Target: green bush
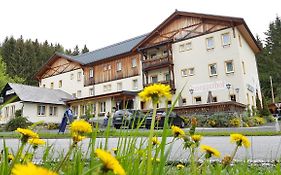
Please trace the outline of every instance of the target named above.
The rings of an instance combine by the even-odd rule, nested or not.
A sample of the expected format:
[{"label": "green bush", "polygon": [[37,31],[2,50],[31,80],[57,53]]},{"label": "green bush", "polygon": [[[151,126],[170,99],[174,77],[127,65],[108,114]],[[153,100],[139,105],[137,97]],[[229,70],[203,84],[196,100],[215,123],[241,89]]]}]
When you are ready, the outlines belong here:
[{"label": "green bush", "polygon": [[267,122],[266,121],[265,119],[261,117],[255,116],[254,119],[257,125],[263,125]]},{"label": "green bush", "polygon": [[27,128],[30,124],[26,118],[21,116],[16,116],[16,117],[12,119],[6,124],[5,129],[7,131],[13,131],[20,127],[21,128]]},{"label": "green bush", "polygon": [[240,118],[234,118],[229,121],[229,125],[233,127],[237,127],[241,126],[241,122]]},{"label": "green bush", "polygon": [[57,123],[48,123],[47,125],[47,129],[50,130],[59,129],[59,124]]}]

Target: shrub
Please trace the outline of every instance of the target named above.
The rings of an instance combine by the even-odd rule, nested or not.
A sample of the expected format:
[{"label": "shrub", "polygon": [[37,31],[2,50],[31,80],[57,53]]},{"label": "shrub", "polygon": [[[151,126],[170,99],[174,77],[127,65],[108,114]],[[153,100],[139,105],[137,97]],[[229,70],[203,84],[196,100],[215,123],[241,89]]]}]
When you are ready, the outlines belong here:
[{"label": "shrub", "polygon": [[233,127],[237,127],[241,126],[241,122],[240,118],[234,118],[229,121],[229,125]]},{"label": "shrub", "polygon": [[217,125],[216,121],[211,119],[208,120],[208,125],[212,127],[216,127]]},{"label": "shrub", "polygon": [[13,131],[20,127],[21,128],[27,128],[30,124],[26,118],[21,116],[16,116],[16,117],[12,119],[6,124],[5,129],[7,131]]},{"label": "shrub", "polygon": [[265,119],[261,117],[255,116],[254,119],[257,125],[263,125],[267,122],[266,121]]},{"label": "shrub", "polygon": [[47,125],[47,129],[50,130],[59,129],[59,124],[55,123],[48,123]]}]

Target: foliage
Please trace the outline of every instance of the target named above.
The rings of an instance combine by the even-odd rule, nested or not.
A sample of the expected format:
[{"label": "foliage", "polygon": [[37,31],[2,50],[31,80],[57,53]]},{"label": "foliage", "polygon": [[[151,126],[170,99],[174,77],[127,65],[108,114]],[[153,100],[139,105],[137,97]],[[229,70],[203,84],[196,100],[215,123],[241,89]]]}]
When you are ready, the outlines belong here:
[{"label": "foliage", "polygon": [[241,121],[240,118],[234,118],[229,121],[229,125],[233,127],[239,127],[241,125]]},{"label": "foliage", "polygon": [[57,123],[48,123],[47,125],[47,129],[50,130],[59,129],[59,124]]},{"label": "foliage", "polygon": [[15,113],[15,117],[13,118],[6,124],[5,129],[7,131],[15,131],[16,129],[21,127],[22,128],[27,128],[30,124],[27,119],[26,117],[21,116],[21,110],[17,110]]}]

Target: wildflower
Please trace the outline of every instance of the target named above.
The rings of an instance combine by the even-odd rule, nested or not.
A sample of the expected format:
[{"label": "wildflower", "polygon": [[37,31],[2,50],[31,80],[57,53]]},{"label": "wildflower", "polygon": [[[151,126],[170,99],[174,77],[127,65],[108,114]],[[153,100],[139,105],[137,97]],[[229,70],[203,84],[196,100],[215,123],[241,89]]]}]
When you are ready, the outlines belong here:
[{"label": "wildflower", "polygon": [[153,137],[152,140],[152,144],[155,145],[160,145],[160,142],[157,137]]},{"label": "wildflower", "polygon": [[79,142],[86,138],[87,137],[83,136],[77,134],[73,134],[72,136],[73,142],[77,144]]},{"label": "wildflower", "polygon": [[70,129],[72,133],[81,134],[88,133],[92,132],[92,126],[87,122],[83,120],[75,120],[75,121],[71,123],[70,128]]},{"label": "wildflower", "polygon": [[22,134],[22,138],[21,139],[23,143],[25,143],[29,140],[27,139],[33,138],[31,139],[39,138],[38,134],[29,129],[17,128],[17,129],[16,131]]},{"label": "wildflower", "polygon": [[122,166],[119,164],[118,160],[109,153],[101,149],[97,149],[96,148],[95,153],[99,159],[103,162],[105,171],[111,170],[115,173],[114,174],[120,175],[124,175],[126,174]]},{"label": "wildflower", "polygon": [[180,128],[176,126],[173,125],[171,128],[172,130],[172,134],[173,132],[174,137],[184,137],[185,136],[185,132]]},{"label": "wildflower", "polygon": [[222,160],[222,164],[225,166],[230,164],[232,160],[232,157],[228,155],[226,155]]},{"label": "wildflower", "polygon": [[41,139],[36,138],[34,139],[30,139],[29,138],[28,143],[34,146],[32,147],[36,149],[39,145],[44,145],[45,143],[45,141]]},{"label": "wildflower", "polygon": [[171,99],[172,96],[170,92],[171,89],[169,85],[159,84],[155,84],[145,87],[143,91],[138,94],[142,101],[148,101],[152,100],[154,104],[155,103],[159,102],[159,98],[164,98]]},{"label": "wildflower", "polygon": [[198,142],[201,141],[202,137],[201,135],[192,135],[191,137],[194,142]]},{"label": "wildflower", "polygon": [[201,145],[201,150],[202,152],[206,152],[206,158],[210,158],[212,156],[220,157],[220,152],[217,150],[209,146],[205,145]]},{"label": "wildflower", "polygon": [[185,166],[181,164],[177,164],[177,166],[176,166],[178,170],[180,170],[184,168]]},{"label": "wildflower", "polygon": [[197,126],[198,123],[196,118],[194,117],[192,117],[191,122],[192,127],[193,126]]},{"label": "wildflower", "polygon": [[8,156],[8,162],[12,161],[13,159],[14,161],[14,156],[13,155],[9,153]]},{"label": "wildflower", "polygon": [[27,163],[26,165],[18,164],[16,164],[12,170],[12,175],[58,175],[58,174],[47,169],[41,167],[35,166],[35,165],[31,163]]},{"label": "wildflower", "polygon": [[151,158],[152,161],[158,163],[160,163],[160,159],[158,158]]},{"label": "wildflower", "polygon": [[113,151],[115,155],[117,154],[118,150],[117,148],[112,148],[112,152]]},{"label": "wildflower", "polygon": [[249,148],[250,146],[250,142],[247,137],[246,137],[241,134],[232,134],[230,135],[231,141],[232,143],[236,142],[237,146],[242,146],[242,144],[245,148]]}]

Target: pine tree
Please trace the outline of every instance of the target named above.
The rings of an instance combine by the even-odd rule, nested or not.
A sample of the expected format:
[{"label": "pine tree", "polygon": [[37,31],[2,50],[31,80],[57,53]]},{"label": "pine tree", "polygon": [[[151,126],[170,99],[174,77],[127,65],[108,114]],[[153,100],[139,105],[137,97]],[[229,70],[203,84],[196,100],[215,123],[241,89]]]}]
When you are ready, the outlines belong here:
[{"label": "pine tree", "polygon": [[72,53],[73,56],[79,55],[80,53],[80,51],[78,45],[76,45],[73,52]]},{"label": "pine tree", "polygon": [[86,53],[90,51],[89,50],[86,45],[85,43],[83,50],[82,49],[82,53]]}]

